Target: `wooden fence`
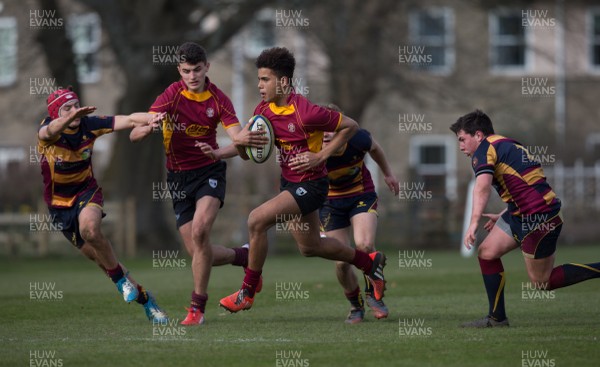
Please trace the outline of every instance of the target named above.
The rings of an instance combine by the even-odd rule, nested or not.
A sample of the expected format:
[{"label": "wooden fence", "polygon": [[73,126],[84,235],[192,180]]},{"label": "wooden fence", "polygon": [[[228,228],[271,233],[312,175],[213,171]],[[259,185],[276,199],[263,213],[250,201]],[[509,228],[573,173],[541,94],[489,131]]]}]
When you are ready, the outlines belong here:
[{"label": "wooden fence", "polygon": [[[47,208],[44,202],[40,201],[35,212],[21,213],[0,213],[0,254],[23,254],[32,253],[39,256],[47,255],[50,251],[51,243],[61,241],[63,246],[68,246],[68,242],[50,221]],[[136,234],[136,218],[135,201],[132,197],[126,200],[105,202],[104,209],[109,215],[103,219],[103,231],[107,233],[109,238],[114,245],[117,253],[130,257],[135,256],[137,251]]]}]

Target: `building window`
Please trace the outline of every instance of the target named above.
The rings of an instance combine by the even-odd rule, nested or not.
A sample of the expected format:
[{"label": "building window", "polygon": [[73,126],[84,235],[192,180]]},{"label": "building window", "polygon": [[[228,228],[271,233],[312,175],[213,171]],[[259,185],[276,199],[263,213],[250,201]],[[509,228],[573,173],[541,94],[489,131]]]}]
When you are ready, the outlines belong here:
[{"label": "building window", "polygon": [[453,70],[455,56],[454,47],[454,19],[452,9],[443,7],[445,8],[431,8],[423,10],[414,11],[409,14],[409,37],[411,44],[413,53],[420,54],[427,57],[426,62],[414,63],[410,65],[415,69],[420,69],[432,72],[444,73],[448,73]]},{"label": "building window", "polygon": [[424,134],[422,135],[415,135],[411,137],[409,149],[409,164],[416,175],[422,179],[428,189],[434,192],[445,194],[446,198],[454,201],[457,197],[456,158],[456,140],[454,136],[448,135],[438,135]]},{"label": "building window", "polygon": [[588,18],[589,20],[588,33],[590,56],[590,64],[591,68],[596,70],[600,70],[600,8],[592,8],[589,12]]},{"label": "building window", "polygon": [[73,45],[73,49],[79,82],[84,83],[93,83],[99,81],[101,74],[98,59],[98,53],[101,43],[101,29],[99,16],[95,13],[87,13],[89,14],[72,15],[68,18],[67,27],[69,37]]},{"label": "building window", "polygon": [[489,20],[490,34],[490,60],[492,69],[499,71],[508,71],[513,70],[518,71],[522,71],[526,69],[530,58],[527,39],[528,39],[528,28],[523,26],[522,15],[520,11],[497,11],[490,14]]},{"label": "building window", "polygon": [[12,17],[0,17],[0,86],[7,86],[13,84],[17,78],[17,25],[16,18]]}]

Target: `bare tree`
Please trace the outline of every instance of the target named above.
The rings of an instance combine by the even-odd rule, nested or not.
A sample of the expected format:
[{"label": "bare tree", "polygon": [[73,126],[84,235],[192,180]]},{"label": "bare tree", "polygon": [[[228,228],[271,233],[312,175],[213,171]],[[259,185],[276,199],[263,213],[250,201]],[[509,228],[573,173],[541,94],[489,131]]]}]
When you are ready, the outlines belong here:
[{"label": "bare tree", "polygon": [[389,48],[387,48],[386,29],[394,27],[393,18],[401,2],[393,0],[377,0],[373,1],[347,0],[341,7],[339,2],[330,0],[316,3],[312,9],[311,26],[310,31],[322,42],[330,62],[331,88],[332,101],[340,106],[347,115],[359,120],[365,109],[376,95],[380,82],[385,76],[390,75],[389,66]]}]

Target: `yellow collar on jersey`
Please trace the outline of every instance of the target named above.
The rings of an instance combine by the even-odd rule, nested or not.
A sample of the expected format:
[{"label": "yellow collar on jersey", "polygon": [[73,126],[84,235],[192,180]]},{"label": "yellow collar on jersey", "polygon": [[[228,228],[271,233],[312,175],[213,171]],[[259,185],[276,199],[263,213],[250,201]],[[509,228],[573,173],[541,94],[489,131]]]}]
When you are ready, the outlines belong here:
[{"label": "yellow collar on jersey", "polygon": [[195,93],[190,91],[186,89],[181,92],[182,95],[186,98],[190,100],[198,102],[202,102],[208,100],[212,95],[210,91],[208,90],[203,91],[199,93]]},{"label": "yellow collar on jersey", "polygon": [[269,105],[270,110],[274,113],[278,115],[289,115],[294,113],[295,112],[295,108],[293,104],[292,104],[285,106],[278,106],[274,103],[272,101]]}]

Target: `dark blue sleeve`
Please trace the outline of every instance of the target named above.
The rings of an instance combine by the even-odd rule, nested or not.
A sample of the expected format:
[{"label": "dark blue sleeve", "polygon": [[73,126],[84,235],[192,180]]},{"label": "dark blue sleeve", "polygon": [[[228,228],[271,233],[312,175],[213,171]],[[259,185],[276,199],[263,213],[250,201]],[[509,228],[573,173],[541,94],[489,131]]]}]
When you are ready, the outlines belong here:
[{"label": "dark blue sleeve", "polygon": [[370,151],[372,145],[372,141],[371,134],[367,130],[363,129],[359,129],[359,131],[350,139],[349,144],[361,151],[366,152]]},{"label": "dark blue sleeve", "polygon": [[114,116],[87,116],[82,119],[82,125],[84,125],[86,130],[91,133],[98,137],[105,134],[113,132],[114,128]]},{"label": "dark blue sleeve", "polygon": [[474,153],[472,159],[472,167],[476,176],[479,176],[481,174],[494,174],[494,170],[497,159],[496,151],[493,145],[489,143],[488,139],[484,139]]},{"label": "dark blue sleeve", "polygon": [[52,118],[48,116],[39,124],[38,131],[43,127],[49,125],[52,120]]}]

